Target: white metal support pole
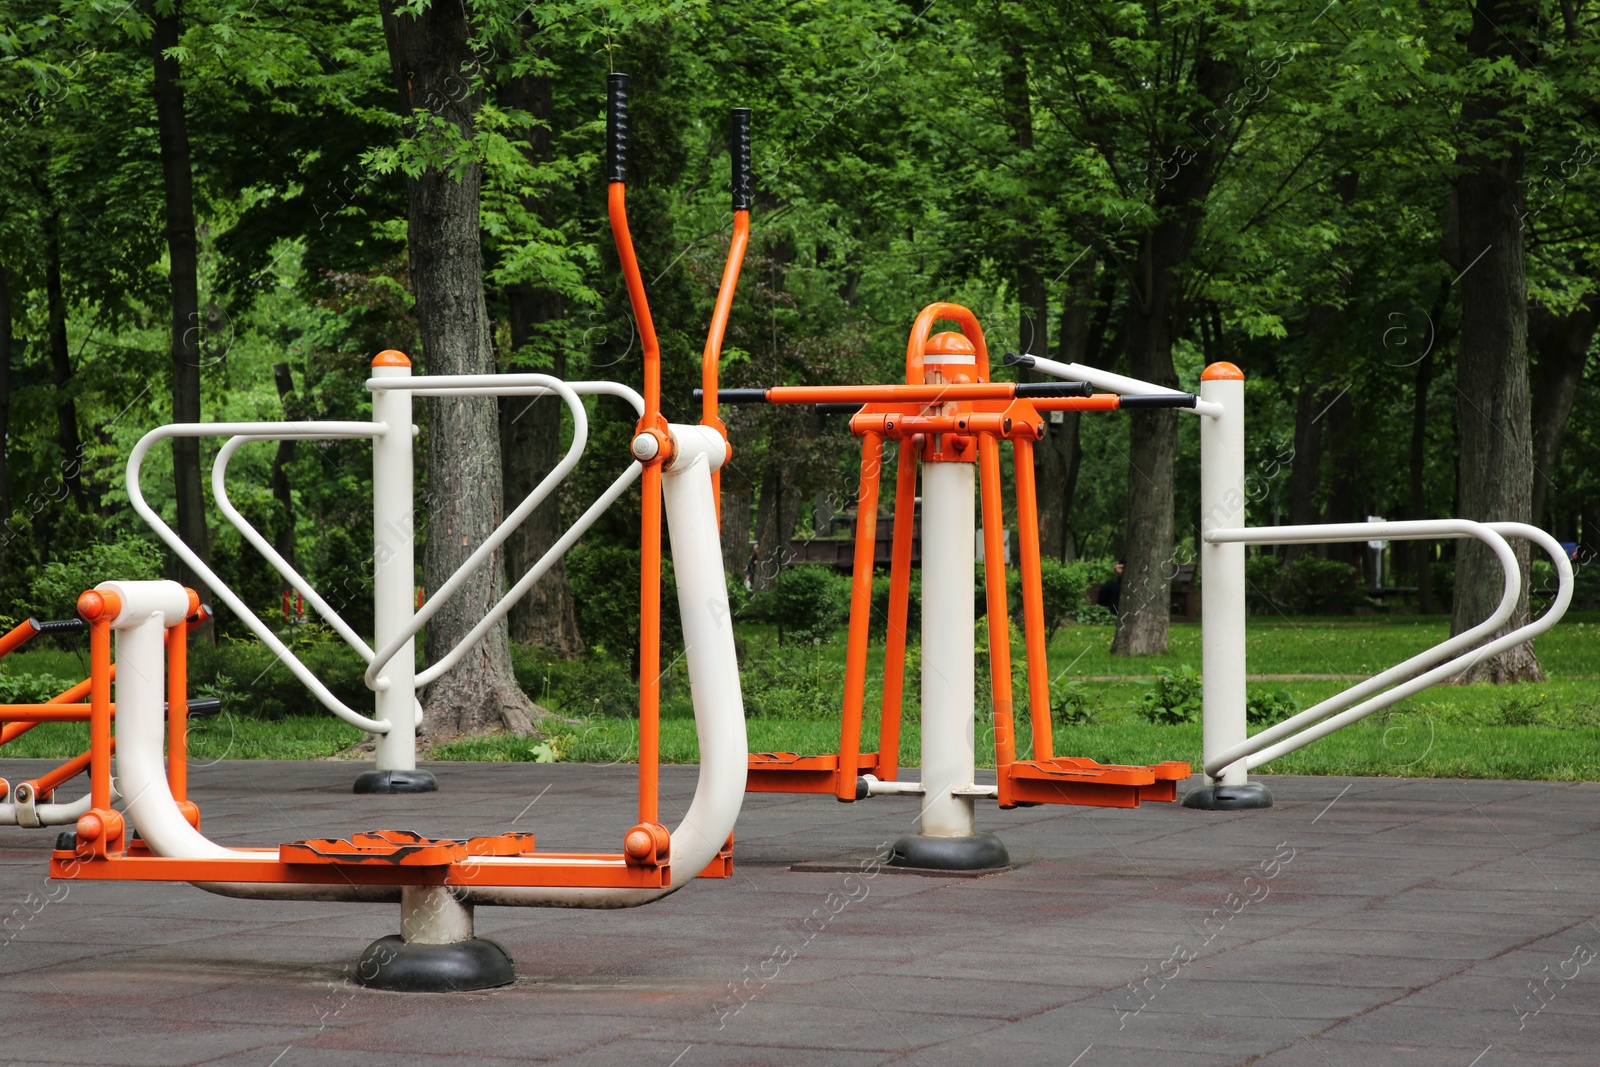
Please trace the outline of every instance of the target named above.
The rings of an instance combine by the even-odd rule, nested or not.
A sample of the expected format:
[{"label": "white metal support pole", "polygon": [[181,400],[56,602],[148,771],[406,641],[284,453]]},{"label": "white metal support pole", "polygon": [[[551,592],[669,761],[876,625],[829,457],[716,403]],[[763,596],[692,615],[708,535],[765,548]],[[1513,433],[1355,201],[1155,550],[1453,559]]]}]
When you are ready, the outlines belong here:
[{"label": "white metal support pole", "polygon": [[[412,421],[412,395],[408,389],[372,390],[373,420],[385,428],[373,441],[374,567],[374,648],[382,648],[408,628],[415,612],[414,526],[415,522]],[[432,774],[415,770],[415,666],[413,642],[409,642],[383,666],[376,679],[376,715],[391,724],[388,733],[376,736],[375,770],[358,776],[355,792],[426,792],[438,788]],[[373,360],[373,378],[410,377],[410,361],[401,353],[386,350]]]},{"label": "white metal support pole", "polygon": [[[1203,752],[1206,757],[1241,743],[1246,739],[1246,605],[1245,546],[1238,543],[1213,544],[1201,539],[1200,560],[1202,599],[1202,652]],[[1202,374],[1200,397],[1220,407],[1220,414],[1201,419],[1201,532],[1244,526],[1246,500],[1244,463],[1245,375],[1232,363],[1219,362],[1209,365]],[[1231,809],[1271,806],[1271,798],[1263,786],[1249,783],[1243,761],[1223,769],[1220,777],[1186,795],[1184,803],[1191,807]]]},{"label": "white metal support pole", "polygon": [[923,573],[921,711],[921,778],[925,796],[920,833],[936,837],[965,837],[974,833],[974,798],[954,793],[973,784],[975,765],[975,672],[973,644],[975,629],[975,463],[934,462],[924,465],[921,547]]}]

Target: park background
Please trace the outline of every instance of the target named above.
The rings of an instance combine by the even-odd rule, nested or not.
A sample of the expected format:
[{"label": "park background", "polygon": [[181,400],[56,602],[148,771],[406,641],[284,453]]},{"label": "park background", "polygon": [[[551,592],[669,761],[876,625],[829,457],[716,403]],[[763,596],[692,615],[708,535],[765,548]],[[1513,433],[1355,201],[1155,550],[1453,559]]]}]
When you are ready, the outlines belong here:
[{"label": "park background", "polygon": [[[1193,389],[1204,364],[1228,359],[1247,374],[1248,521],[1259,524],[1457,516],[1534,521],[1574,547],[1577,608],[1535,650],[1486,665],[1475,684],[1434,690],[1272,766],[1295,772],[1600,778],[1600,573],[1600,388],[1593,351],[1600,320],[1600,5],[1589,3],[1402,4],[967,2],[413,4],[15,1],[0,30],[0,615],[65,617],[79,591],[107,578],[186,576],[130,511],[122,471],[138,437],[166,421],[369,418],[367,370],[376,351],[401,348],[425,370],[528,370],[639,383],[640,352],[605,220],[601,154],[605,73],[633,74],[629,210],[662,342],[667,415],[693,422],[701,345],[729,234],[727,109],[754,109],[756,192],[751,238],[722,360],[726,386],[899,380],[910,319],[935,299],[972,307],[994,353],[1024,351]],[[1037,452],[1059,750],[1125,763],[1198,757],[1198,626],[1170,620],[1171,580],[1197,557],[1198,427],[1172,413],[1063,415]],[[858,449],[842,419],[755,405],[724,410],[735,454],[723,477],[724,540],[754,749],[831,750],[842,678],[843,577],[818,564],[852,528]],[[636,740],[637,491],[601,521],[465,668],[427,693],[426,753],[439,758],[626,761]],[[1252,553],[1251,721],[1277,720],[1482,618],[1501,581],[1482,559],[1446,543]],[[233,464],[233,501],[360,631],[371,623],[370,457],[365,442],[288,442],[245,448]],[[419,406],[419,588],[424,596],[465,552],[427,536],[432,516],[487,525],[521,500],[566,447],[559,401],[478,401],[464,420]],[[331,719],[225,611],[191,657],[197,693],[223,697],[224,715],[194,724],[195,757],[360,755],[357,732]],[[200,498],[212,444],[153,451],[144,489],[169,520],[347,702],[366,701],[357,660],[328,629],[284,606],[281,580]],[[585,463],[467,596],[478,600],[429,627],[424,658],[452,645],[506,579],[529,566],[622,465],[634,419],[619,401],[595,398]],[[84,674],[86,652],[69,639],[44,638],[4,663],[0,699],[45,699]],[[668,626],[663,758],[694,758],[686,674]],[[74,727],[43,726],[7,748],[15,756],[77,753]],[[1120,557],[1128,563],[1118,621],[1089,598]],[[1527,611],[1549,603],[1555,572],[1540,560],[1525,571]],[[471,479],[436,458],[464,448],[491,478]],[[441,325],[452,302],[469,308],[467,333]]]}]

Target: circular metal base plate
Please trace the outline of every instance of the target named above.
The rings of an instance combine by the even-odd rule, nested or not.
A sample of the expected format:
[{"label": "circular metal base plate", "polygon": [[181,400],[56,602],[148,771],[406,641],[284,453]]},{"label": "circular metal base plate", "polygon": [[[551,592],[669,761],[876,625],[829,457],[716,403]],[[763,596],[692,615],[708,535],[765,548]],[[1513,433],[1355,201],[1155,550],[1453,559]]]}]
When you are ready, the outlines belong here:
[{"label": "circular metal base plate", "polygon": [[438,788],[437,781],[433,773],[423,770],[370,770],[359,774],[353,786],[353,794],[401,794],[435,792]]},{"label": "circular metal base plate", "polygon": [[477,938],[446,945],[407,943],[400,935],[389,935],[374,942],[365,950],[357,966],[356,981],[367,988],[404,992],[456,992],[510,985],[515,979],[512,961],[502,946],[492,940]]},{"label": "circular metal base plate", "polygon": [[888,864],[897,867],[960,871],[1002,868],[1010,865],[1009,855],[1003,843],[993,833],[979,832],[968,836],[954,837],[940,837],[917,834],[903,836],[895,842]]},{"label": "circular metal base plate", "polygon": [[1198,787],[1187,792],[1182,799],[1182,806],[1189,808],[1226,811],[1237,810],[1263,809],[1273,807],[1273,801],[1270,793],[1265,786],[1257,782],[1248,782],[1240,785],[1218,785]]}]

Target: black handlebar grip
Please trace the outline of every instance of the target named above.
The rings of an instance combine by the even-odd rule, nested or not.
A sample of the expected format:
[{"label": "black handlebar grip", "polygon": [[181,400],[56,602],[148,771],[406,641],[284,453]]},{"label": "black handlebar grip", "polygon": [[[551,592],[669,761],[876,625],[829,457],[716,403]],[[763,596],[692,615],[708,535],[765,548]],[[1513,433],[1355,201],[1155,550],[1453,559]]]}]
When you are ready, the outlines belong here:
[{"label": "black handlebar grip", "polygon": [[732,163],[732,211],[749,211],[752,198],[751,175],[751,108],[733,108],[732,113],[730,135],[730,151]]},{"label": "black handlebar grip", "polygon": [[[763,388],[731,388],[733,389],[718,389],[718,402],[725,404],[763,403],[767,401],[767,390]],[[704,391],[698,388],[693,391],[693,397],[695,401],[703,401]]]},{"label": "black handlebar grip", "polygon": [[1064,381],[1039,383],[1023,383],[1016,386],[1015,394],[1017,398],[1085,397],[1092,395],[1092,387],[1089,383]]},{"label": "black handlebar grip", "polygon": [[1128,409],[1133,408],[1194,408],[1198,398],[1192,394],[1173,393],[1175,394],[1121,395],[1118,408]]},{"label": "black handlebar grip", "polygon": [[194,718],[212,717],[220,714],[222,710],[222,701],[217,698],[199,698],[186,701],[189,717]]},{"label": "black handlebar grip", "polygon": [[87,628],[87,624],[80,619],[54,620],[41,620],[30,618],[29,622],[37,633],[45,635],[75,634],[83,632]]},{"label": "black handlebar grip", "polygon": [[607,130],[606,141],[606,179],[608,183],[626,182],[628,119],[627,111],[629,75],[621,73],[608,74]]},{"label": "black handlebar grip", "polygon": [[1020,366],[1030,368],[1034,366],[1034,361],[1035,357],[1030,354],[1021,354],[1007,351],[1004,355],[1002,365],[1005,366]]}]

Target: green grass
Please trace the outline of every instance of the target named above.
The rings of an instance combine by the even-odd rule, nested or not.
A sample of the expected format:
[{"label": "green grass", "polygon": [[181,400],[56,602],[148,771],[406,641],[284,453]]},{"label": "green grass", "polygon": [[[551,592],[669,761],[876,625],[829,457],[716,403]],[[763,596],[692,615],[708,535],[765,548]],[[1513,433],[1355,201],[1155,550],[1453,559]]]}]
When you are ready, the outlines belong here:
[{"label": "green grass", "polygon": [[[1600,780],[1600,613],[1575,614],[1536,643],[1550,682],[1534,686],[1437,686],[1268,765],[1272,773]],[[1156,671],[1200,663],[1200,626],[1174,625],[1167,655],[1129,660],[1109,656],[1110,627],[1065,626],[1050,643],[1051,673],[1079,680],[1091,699],[1092,723],[1054,728],[1056,754],[1087,756],[1105,762],[1144,764],[1173,759],[1199,764],[1200,724],[1161,726],[1146,722],[1136,710]],[[1449,621],[1439,617],[1255,618],[1248,623],[1247,656],[1251,675],[1319,675],[1332,677],[1253,682],[1252,689],[1285,690],[1303,709],[1445,638]],[[740,627],[751,751],[836,752],[844,652],[843,633],[818,645],[780,647],[765,626]],[[326,715],[288,715],[268,721],[232,710],[217,719],[196,721],[191,733],[191,756],[201,761],[231,758],[327,758],[362,739],[358,731]],[[578,723],[554,728],[546,741],[492,735],[439,746],[433,758],[504,761],[630,762],[637,756],[637,726],[632,718],[589,714],[578,702],[556,708]],[[665,677],[660,753],[666,763],[694,762],[699,752],[681,659]],[[84,749],[85,728],[80,725],[47,723],[5,747],[4,757],[69,757]],[[81,656],[49,648],[17,653],[5,660],[5,674],[49,675],[70,681],[81,675]],[[863,748],[875,748],[882,647],[872,647]],[[918,762],[919,731],[910,709],[902,730],[901,765]],[[980,763],[993,766],[993,734],[982,698],[977,742]],[[1028,753],[1031,737],[1025,709],[1018,714],[1018,751]],[[551,689],[534,667],[523,683],[537,694]],[[1027,703],[1019,661],[1016,698]],[[915,678],[907,679],[908,709],[914,707]],[[248,691],[232,707],[255,706]],[[293,683],[268,677],[274,689]]]}]

